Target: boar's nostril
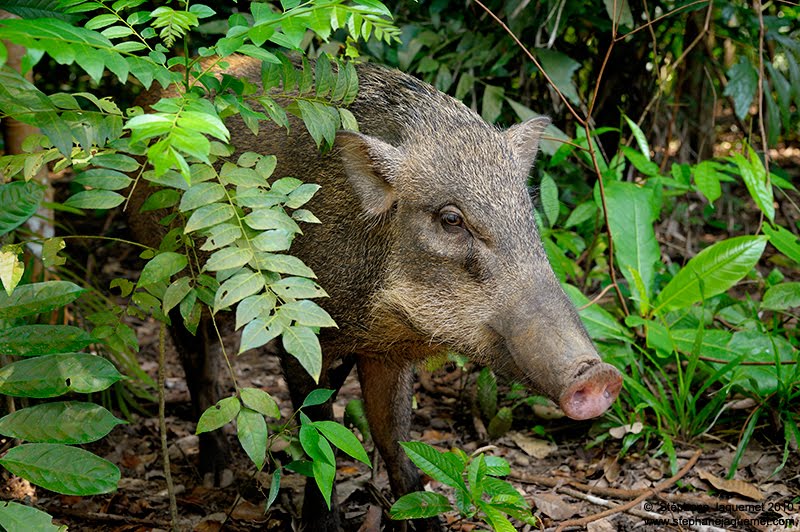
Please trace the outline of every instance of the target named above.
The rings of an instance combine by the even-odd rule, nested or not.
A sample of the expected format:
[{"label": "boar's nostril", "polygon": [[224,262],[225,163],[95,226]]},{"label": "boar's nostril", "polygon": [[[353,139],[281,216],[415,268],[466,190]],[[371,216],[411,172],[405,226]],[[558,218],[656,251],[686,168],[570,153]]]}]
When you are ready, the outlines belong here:
[{"label": "boar's nostril", "polygon": [[600,363],[586,366],[580,370],[578,376],[562,395],[560,399],[560,405],[565,414],[571,418],[580,420],[597,417],[607,410],[616,398],[621,388],[622,381],[621,376],[617,370],[608,364]]}]

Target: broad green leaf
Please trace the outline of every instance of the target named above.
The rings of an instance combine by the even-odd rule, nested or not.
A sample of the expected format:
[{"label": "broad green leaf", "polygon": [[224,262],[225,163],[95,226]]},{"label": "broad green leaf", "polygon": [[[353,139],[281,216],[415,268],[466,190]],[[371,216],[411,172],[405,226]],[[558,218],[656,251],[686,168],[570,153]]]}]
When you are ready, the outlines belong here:
[{"label": "broad green leaf", "polygon": [[287,302],[281,306],[281,312],[285,318],[295,321],[297,324],[312,327],[335,327],[336,324],[327,312],[314,302],[305,300]]},{"label": "broad green leaf", "polygon": [[149,195],[139,210],[145,212],[169,208],[177,204],[181,200],[181,195],[178,190],[170,189],[161,189],[163,190],[158,190]]},{"label": "broad green leaf", "polygon": [[256,250],[266,252],[285,251],[289,249],[294,237],[294,233],[283,229],[278,229],[274,230],[261,231],[257,236],[249,242]]},{"label": "broad green leaf", "polygon": [[0,331],[0,354],[19,356],[29,356],[79,351],[95,341],[94,337],[82,329],[73,326],[63,325],[54,325],[37,324],[33,325],[24,325],[10,328]]},{"label": "broad green leaf", "polygon": [[21,409],[0,419],[0,433],[6,436],[32,442],[72,444],[84,444],[99,440],[105,436],[117,425],[126,423],[118,419],[102,406],[87,402],[67,401],[45,403]]},{"label": "broad green leaf", "polygon": [[367,454],[362,445],[353,433],[341,424],[331,421],[315,421],[313,424],[325,438],[326,438],[336,447],[353,458],[371,467],[371,463]]},{"label": "broad green leaf", "polygon": [[159,282],[168,280],[171,276],[180,272],[187,266],[188,262],[186,255],[173,252],[164,252],[155,256],[145,264],[137,284],[141,287],[152,285]]},{"label": "broad green leaf", "polygon": [[515,528],[507,518],[497,509],[489,503],[479,499],[476,503],[484,513],[486,522],[489,524],[494,532],[516,532]]},{"label": "broad green leaf", "polygon": [[407,494],[399,498],[392,506],[390,510],[390,517],[395,520],[418,519],[435,517],[453,509],[447,497],[438,493],[432,492],[421,491]]},{"label": "broad green leaf", "polygon": [[0,504],[0,527],[4,530],[16,531],[17,530],[34,530],[38,532],[63,532],[64,527],[53,525],[52,522],[53,517],[46,513],[35,508],[11,501],[2,501]]},{"label": "broad green leaf", "polygon": [[269,287],[277,296],[283,299],[307,299],[321,297],[328,297],[328,294],[315,282],[307,278],[290,276],[283,278],[276,282],[271,284]]},{"label": "broad green leaf", "polygon": [[162,310],[166,315],[185,298],[192,289],[190,277],[180,277],[169,286],[164,293],[162,303]]},{"label": "broad green leaf", "polygon": [[586,329],[592,339],[614,339],[626,342],[630,342],[630,332],[617,321],[612,314],[602,308],[599,304],[594,304],[582,309],[590,300],[578,290],[580,289],[568,284],[562,283],[562,286],[574,305],[580,309],[579,314]]},{"label": "broad green leaf", "polygon": [[800,282],[789,282],[773,286],[766,291],[760,304],[761,309],[782,311],[800,307]]},{"label": "broad green leaf", "polygon": [[258,230],[268,230],[279,229],[294,233],[300,233],[302,232],[296,222],[281,209],[259,209],[255,210],[246,216],[244,220],[247,225],[253,229]]},{"label": "broad green leaf", "polygon": [[399,442],[410,459],[424,472],[434,479],[449,486],[460,489],[465,492],[467,491],[462,475],[463,471],[463,464],[461,469],[448,457],[448,453],[444,453],[427,444],[420,442]]},{"label": "broad green leaf", "polygon": [[314,478],[325,500],[328,509],[330,510],[330,499],[335,478],[336,469],[335,465],[319,460],[314,460],[312,463],[312,469]]},{"label": "broad green leaf", "polygon": [[660,314],[668,311],[687,307],[695,303],[726,291],[734,285],[752,269],[758,261],[766,245],[767,238],[763,236],[743,236],[729,239],[716,243],[702,251],[688,262],[663,289],[654,302],[655,311]]},{"label": "broad green leaf", "polygon": [[286,327],[282,322],[276,323],[277,322],[269,323],[261,319],[254,319],[246,324],[242,332],[239,350],[239,354],[251,349],[261,347],[280,335]]},{"label": "broad green leaf", "polygon": [[486,85],[483,94],[481,115],[488,123],[493,124],[499,117],[502,111],[502,107],[504,99],[504,90],[502,87],[491,85]]},{"label": "broad green leaf", "polygon": [[13,474],[26,479],[36,485],[61,494],[82,496],[108,493],[116,490],[120,479],[120,471],[114,464],[85,450],[60,444],[40,443],[31,443],[17,446],[9,450],[1,460],[0,464]]},{"label": "broad green leaf", "polygon": [[248,263],[253,258],[253,253],[250,248],[227,247],[214,252],[207,260],[203,267],[203,271],[217,271],[238,268]]},{"label": "broad green leaf", "polygon": [[248,408],[241,408],[237,416],[237,436],[242,447],[248,456],[255,465],[258,470],[262,469],[266,460],[267,443],[268,437],[267,424],[262,414]]},{"label": "broad green leaf", "polygon": [[783,254],[797,263],[800,263],[800,238],[790,231],[782,226],[771,226],[766,223],[763,227],[764,234],[768,236],[771,244]]},{"label": "broad green leaf", "polygon": [[71,207],[84,209],[110,209],[119,205],[125,201],[125,197],[118,193],[110,190],[95,189],[91,189],[74,194],[64,202],[64,205]]},{"label": "broad green leaf", "polygon": [[13,251],[8,251],[0,250],[0,282],[5,290],[6,294],[10,296],[22,278],[24,271],[24,265],[19,259],[21,249],[14,244]]},{"label": "broad green leaf", "polygon": [[118,171],[108,169],[97,168],[88,170],[77,175],[73,179],[73,181],[87,187],[109,190],[121,190],[127,188],[133,181],[130,177]]},{"label": "broad green leaf", "polygon": [[479,374],[476,385],[477,385],[476,391],[477,399],[481,413],[487,418],[491,419],[497,414],[497,381],[490,368],[484,367]]},{"label": "broad green leaf", "polygon": [[575,85],[572,80],[574,73],[580,68],[581,64],[562,53],[544,48],[537,48],[535,52],[543,69],[547,74],[552,82],[567,99],[574,104],[579,104],[580,100]]},{"label": "broad green leaf", "polygon": [[0,369],[0,393],[17,397],[45,398],[58,396],[70,391],[80,393],[90,393],[104,390],[122,378],[111,362],[99,356],[83,353],[66,353],[62,354],[45,355],[13,362]]},{"label": "broad green leaf", "polygon": [[192,185],[183,195],[179,207],[182,212],[187,212],[212,203],[222,200],[225,196],[225,190],[223,186],[216,182],[200,182]]},{"label": "broad green leaf", "polygon": [[597,210],[597,205],[591,201],[587,201],[576,206],[574,210],[570,214],[564,224],[564,228],[576,226],[594,217]]},{"label": "broad green leaf", "polygon": [[484,460],[486,465],[488,475],[499,477],[510,475],[510,467],[507,461],[501,457],[491,456],[486,456]]},{"label": "broad green leaf", "polygon": [[542,178],[540,186],[540,200],[543,211],[550,227],[554,226],[558,218],[559,212],[558,188],[554,180],[548,173],[544,172]]},{"label": "broad green leaf", "polygon": [[654,223],[657,214],[654,209],[652,199],[653,191],[630,183],[611,181],[606,184],[606,201],[608,209],[609,227],[615,246],[615,255],[619,263],[618,267],[633,288],[636,283],[629,269],[635,269],[639,274],[646,291],[642,296],[636,298],[640,300],[650,298],[655,274],[655,264],[660,258],[660,249],[655,236]]},{"label": "broad green leaf", "polygon": [[281,417],[279,408],[275,400],[268,393],[256,388],[243,388],[241,391],[241,399],[245,406],[263,415],[277,419]]},{"label": "broad green leaf", "polygon": [[239,414],[241,407],[241,403],[237,397],[227,397],[207,409],[201,416],[197,424],[196,433],[200,434],[204,432],[209,432],[220,428],[233,420]]},{"label": "broad green leaf", "polygon": [[316,383],[318,382],[321,371],[322,355],[321,349],[318,338],[314,331],[308,327],[298,326],[291,326],[284,329],[282,337],[283,348],[290,354],[294,356],[306,370]]},{"label": "broad green leaf", "polygon": [[627,146],[622,146],[622,152],[624,155],[634,166],[638,170],[643,174],[650,177],[658,175],[660,170],[658,165],[640,152]]},{"label": "broad green leaf", "polygon": [[221,223],[212,227],[207,230],[207,239],[200,248],[203,251],[212,251],[230,245],[243,235],[241,229],[236,223]]},{"label": "broad green leaf", "polygon": [[693,174],[695,182],[698,189],[711,204],[721,196],[720,180],[714,163],[710,161],[703,161],[693,168]]},{"label": "broad green leaf", "polygon": [[265,269],[275,272],[312,278],[316,278],[314,272],[307,266],[299,258],[289,255],[260,252],[256,254],[256,258],[261,266]]},{"label": "broad green leaf", "polygon": [[266,317],[271,313],[275,306],[276,300],[275,296],[271,292],[266,292],[261,294],[249,296],[240,301],[236,309],[236,322],[235,326],[236,330],[249,323],[257,317]]},{"label": "broad green leaf", "polygon": [[748,146],[749,160],[737,152],[733,154],[732,159],[737,165],[741,176],[751,196],[760,209],[771,223],[774,223],[775,209],[773,202],[773,195],[771,187],[767,187],[767,180],[766,171],[762,163],[753,149]]},{"label": "broad green leaf", "polygon": [[269,510],[276,499],[280,488],[281,472],[281,468],[276,468],[273,472],[271,479],[269,492],[267,501],[265,511]]},{"label": "broad green leaf", "polygon": [[310,200],[320,188],[319,184],[302,184],[288,195],[288,200],[285,204],[287,208],[295,209],[300,207]]},{"label": "broad green leaf", "polygon": [[235,215],[235,210],[231,205],[223,203],[214,203],[212,204],[203,206],[194,211],[187,222],[184,232],[188,234],[190,232],[220,224],[227,221]]},{"label": "broad green leaf", "polygon": [[730,351],[728,345],[732,336],[730,332],[721,330],[711,329],[704,330],[703,334],[699,347],[699,353],[694,353],[696,341],[698,333],[697,329],[670,329],[669,334],[675,347],[681,352],[688,355],[699,355],[712,358],[726,358]]},{"label": "broad green leaf", "polygon": [[0,319],[14,319],[46,312],[63,306],[73,301],[83,294],[86,290],[68,281],[49,281],[18,286],[11,297],[4,292],[0,292]]},{"label": "broad green leaf", "polygon": [[758,84],[758,73],[746,56],[742,55],[739,59],[738,63],[734,64],[727,72],[728,81],[723,94],[732,98],[734,102],[734,109],[735,113],[740,120],[744,120],[747,114],[755,96]]},{"label": "broad green leaf", "polygon": [[33,216],[44,198],[44,187],[33,181],[24,182],[20,181],[12,181],[12,182],[0,185],[0,236],[6,234],[20,226]]},{"label": "broad green leaf", "polygon": [[322,404],[326,402],[330,399],[335,390],[320,388],[311,391],[304,400],[303,405],[302,403],[301,408],[309,407],[318,405]]},{"label": "broad green leaf", "polygon": [[236,303],[247,297],[255,294],[261,290],[264,286],[264,277],[260,273],[251,271],[246,269],[241,273],[237,274],[230,278],[221,284],[215,295],[213,308],[213,312],[215,313]]}]

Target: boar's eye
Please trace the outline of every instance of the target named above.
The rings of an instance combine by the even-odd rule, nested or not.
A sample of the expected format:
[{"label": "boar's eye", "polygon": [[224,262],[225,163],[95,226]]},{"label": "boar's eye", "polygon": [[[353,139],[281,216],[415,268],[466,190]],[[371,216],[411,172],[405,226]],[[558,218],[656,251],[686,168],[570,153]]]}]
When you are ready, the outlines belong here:
[{"label": "boar's eye", "polygon": [[459,210],[452,206],[447,206],[440,210],[439,216],[442,227],[449,232],[458,232],[464,229],[464,221],[463,216]]}]

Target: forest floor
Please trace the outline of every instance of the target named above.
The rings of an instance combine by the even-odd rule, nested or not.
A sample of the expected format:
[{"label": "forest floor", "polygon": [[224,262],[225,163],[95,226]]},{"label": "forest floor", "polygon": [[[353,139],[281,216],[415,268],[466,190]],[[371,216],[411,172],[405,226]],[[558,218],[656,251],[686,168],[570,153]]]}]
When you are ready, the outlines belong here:
[{"label": "forest floor", "polygon": [[[475,374],[451,364],[432,373],[422,372],[416,390],[412,437],[445,450],[455,446],[471,452],[484,447],[484,452],[505,458],[511,464],[513,485],[526,496],[540,522],[539,527],[522,526],[520,530],[553,529],[568,520],[592,516],[610,508],[617,509],[608,516],[575,528],[596,532],[622,530],[777,531],[800,527],[800,459],[794,452],[781,472],[772,475],[782,459],[782,448],[759,437],[747,448],[734,481],[723,480],[734,454],[737,427],[729,426],[725,440],[715,436],[678,447],[678,467],[689,471],[678,481],[671,477],[668,457],[631,451],[619,458],[620,440],[612,437],[601,445],[586,448],[599,433],[594,423],[538,419],[530,412],[515,411],[514,427],[503,437],[489,442],[482,424],[473,414]],[[278,531],[297,530],[305,477],[291,473],[282,477],[280,495],[268,513],[263,513],[270,480],[269,472],[256,473],[230,430],[225,431],[235,453],[224,487],[206,487],[197,470],[198,449],[185,381],[175,355],[168,362],[166,385],[168,435],[172,475],[177,498],[181,530],[202,532],[259,530]],[[25,485],[9,486],[17,495],[32,494],[34,503],[74,531],[138,531],[169,530],[168,498],[161,457],[157,415],[137,415],[89,449],[119,465],[123,476],[116,494],[79,498],[26,489]],[[388,531],[387,500],[391,500],[386,473],[380,461],[374,470],[340,455],[336,481],[344,531]],[[254,386],[268,391],[279,402],[284,419],[291,415],[291,403],[276,357],[250,352],[237,357],[233,368],[240,386]],[[159,327],[155,322],[138,324],[142,367],[155,378]],[[340,420],[348,400],[361,397],[354,371],[338,396],[334,411]],[[487,528],[449,514],[444,518],[445,530],[468,532]],[[452,497],[452,491],[431,479],[426,479],[426,487]],[[644,501],[635,502],[626,513],[618,507],[645,493],[654,493]],[[549,439],[539,438],[529,429],[536,424],[544,427]],[[280,452],[275,454],[286,464],[290,457]]]},{"label": "forest floor", "polygon": [[[655,455],[640,443],[621,454],[623,432],[640,427],[610,427],[599,423],[540,418],[526,405],[515,410],[512,429],[499,439],[489,440],[474,403],[476,368],[447,365],[432,373],[419,370],[411,437],[445,450],[458,446],[469,453],[478,450],[507,459],[511,466],[510,480],[531,504],[539,526],[521,526],[520,530],[553,530],[581,517],[585,521],[567,529],[587,529],[593,532],[621,530],[774,531],[800,528],[800,455],[792,448],[785,466],[775,474],[784,454],[782,439],[758,430],[739,464],[734,480],[725,480],[750,403],[735,396],[728,405],[729,412],[739,409],[742,414],[724,419],[704,436],[690,443],[675,441],[681,478],[674,477],[666,454]],[[279,496],[268,512],[264,512],[271,472],[256,472],[237,442],[231,426],[224,428],[235,454],[222,487],[207,487],[197,470],[198,442],[183,373],[168,341],[166,392],[169,452],[181,530],[204,532],[260,530],[275,531],[298,530],[305,478],[293,473],[283,476]],[[118,465],[123,475],[116,493],[85,498],[57,495],[6,477],[2,497],[28,500],[74,531],[142,531],[169,530],[168,498],[160,449],[159,424],[155,404],[140,403],[127,424],[115,428],[107,438],[86,447]],[[340,454],[336,482],[344,531],[374,532],[393,529],[387,513],[391,496],[384,467],[373,455],[373,470]],[[278,400],[285,421],[291,414],[291,402],[276,358],[251,351],[235,358],[233,368],[239,385],[262,388]],[[116,248],[97,248],[90,252],[98,277],[135,277],[134,253]],[[142,347],[137,361],[153,379],[157,372],[158,323],[132,322]],[[358,383],[352,374],[338,396],[333,412],[340,421],[347,401],[361,397]],[[445,530],[466,532],[488,529],[475,522],[447,514],[443,520]],[[425,487],[452,497],[452,491],[431,479],[425,479]],[[291,460],[285,451],[274,453],[284,464]],[[660,237],[669,240],[668,224],[662,224]],[[607,431],[612,432],[601,444],[591,445]],[[800,150],[791,154],[800,169]],[[589,522],[589,518],[605,511],[608,515]],[[109,219],[105,229],[123,222]],[[659,448],[651,438],[648,449]],[[94,284],[107,286],[102,279]]]}]

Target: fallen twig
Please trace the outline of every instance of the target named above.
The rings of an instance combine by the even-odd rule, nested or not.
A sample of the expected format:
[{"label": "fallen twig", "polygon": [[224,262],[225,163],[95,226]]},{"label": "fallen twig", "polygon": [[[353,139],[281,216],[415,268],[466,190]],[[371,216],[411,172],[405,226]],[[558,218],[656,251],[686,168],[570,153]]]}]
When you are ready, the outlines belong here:
[{"label": "fallen twig", "polygon": [[580,519],[568,520],[562,523],[557,527],[556,532],[559,532],[567,527],[574,526],[585,526],[589,523],[614,514],[627,511],[647,499],[670,487],[687,474],[696,463],[702,453],[698,449],[685,465],[681,469],[677,474],[649,489],[644,493],[627,503],[619,505],[599,513],[585,517]]}]

